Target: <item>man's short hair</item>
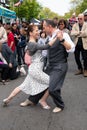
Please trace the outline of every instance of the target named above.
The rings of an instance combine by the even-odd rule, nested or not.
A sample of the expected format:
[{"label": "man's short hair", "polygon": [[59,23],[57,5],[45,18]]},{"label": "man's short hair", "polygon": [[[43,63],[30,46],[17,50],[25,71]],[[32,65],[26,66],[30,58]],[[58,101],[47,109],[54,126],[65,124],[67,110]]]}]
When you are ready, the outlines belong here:
[{"label": "man's short hair", "polygon": [[56,25],[53,20],[47,19],[43,21],[46,21],[47,24],[52,26],[54,29],[56,26]]}]

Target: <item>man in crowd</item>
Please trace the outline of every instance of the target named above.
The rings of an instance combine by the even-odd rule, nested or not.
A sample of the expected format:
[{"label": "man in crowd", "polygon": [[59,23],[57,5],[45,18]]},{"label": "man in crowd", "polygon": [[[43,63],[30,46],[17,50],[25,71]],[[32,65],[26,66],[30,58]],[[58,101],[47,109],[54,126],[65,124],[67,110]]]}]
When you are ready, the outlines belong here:
[{"label": "man in crowd", "polygon": [[[74,74],[76,75],[83,74],[85,78],[86,76],[87,78],[87,24],[84,20],[84,14],[79,14],[78,17],[78,22],[75,24],[74,25],[71,32],[71,35],[74,36],[74,42],[76,46],[75,49],[75,60],[78,67],[78,71]],[[81,62],[81,61],[83,61],[83,66]]]},{"label": "man in crowd", "polygon": [[87,12],[85,12],[84,15],[84,21],[87,22]]}]

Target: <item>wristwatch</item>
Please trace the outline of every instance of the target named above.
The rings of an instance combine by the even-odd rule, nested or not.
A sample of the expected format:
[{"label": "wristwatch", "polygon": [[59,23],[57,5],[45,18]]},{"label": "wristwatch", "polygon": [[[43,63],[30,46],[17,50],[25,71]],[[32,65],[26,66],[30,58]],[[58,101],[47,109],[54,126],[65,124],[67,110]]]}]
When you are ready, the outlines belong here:
[{"label": "wristwatch", "polygon": [[63,39],[59,41],[62,43],[65,42],[65,39]]}]

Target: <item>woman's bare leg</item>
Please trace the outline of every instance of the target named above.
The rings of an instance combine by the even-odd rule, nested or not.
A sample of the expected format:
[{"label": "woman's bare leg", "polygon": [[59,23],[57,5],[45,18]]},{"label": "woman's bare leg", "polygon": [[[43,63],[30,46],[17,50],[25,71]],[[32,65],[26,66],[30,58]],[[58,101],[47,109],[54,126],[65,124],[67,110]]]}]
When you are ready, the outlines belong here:
[{"label": "woman's bare leg", "polygon": [[49,95],[48,89],[43,96],[40,100],[40,101],[45,102],[46,102],[47,99]]},{"label": "woman's bare leg", "polygon": [[7,98],[2,101],[6,104],[8,104],[13,97],[14,97],[21,91],[19,87],[16,87]]},{"label": "woman's bare leg", "polygon": [[50,107],[47,103],[47,99],[49,95],[48,89],[40,100],[39,102],[41,106],[45,109],[50,109]]}]

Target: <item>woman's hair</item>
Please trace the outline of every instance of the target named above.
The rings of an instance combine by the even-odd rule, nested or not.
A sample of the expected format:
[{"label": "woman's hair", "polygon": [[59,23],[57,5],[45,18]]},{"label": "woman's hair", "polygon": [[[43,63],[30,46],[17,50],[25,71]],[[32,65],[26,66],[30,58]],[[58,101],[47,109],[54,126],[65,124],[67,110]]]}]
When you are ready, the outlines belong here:
[{"label": "woman's hair", "polygon": [[27,29],[27,41],[29,41],[30,33],[30,32],[34,32],[33,31],[37,26],[38,25],[30,24]]},{"label": "woman's hair", "polygon": [[43,31],[40,32],[40,38],[43,33],[45,34],[45,39],[46,37],[46,33]]},{"label": "woman's hair", "polygon": [[29,24],[28,29],[27,31],[29,36],[30,32],[34,32],[33,31],[37,26],[33,24],[31,25],[30,26]]},{"label": "woman's hair", "polygon": [[64,24],[64,28],[68,27],[67,26],[67,23],[65,19],[60,19],[58,23],[58,27],[62,22]]},{"label": "woman's hair", "polygon": [[19,31],[23,31],[22,32],[23,35],[27,35],[27,30],[23,27],[19,29],[21,30]]},{"label": "woman's hair", "polygon": [[9,25],[7,25],[6,28],[6,30],[11,30],[11,26]]}]

